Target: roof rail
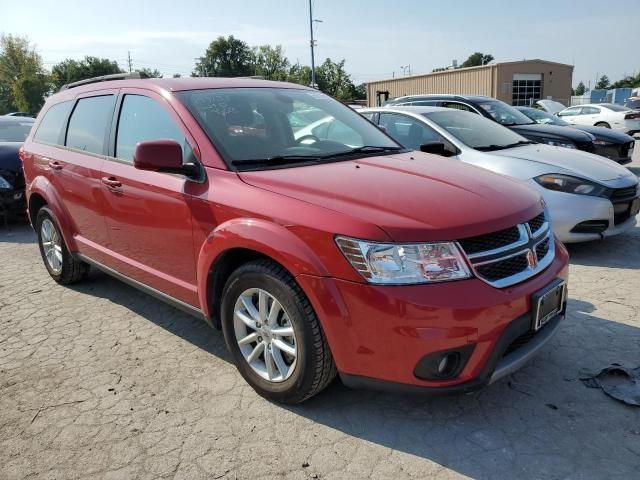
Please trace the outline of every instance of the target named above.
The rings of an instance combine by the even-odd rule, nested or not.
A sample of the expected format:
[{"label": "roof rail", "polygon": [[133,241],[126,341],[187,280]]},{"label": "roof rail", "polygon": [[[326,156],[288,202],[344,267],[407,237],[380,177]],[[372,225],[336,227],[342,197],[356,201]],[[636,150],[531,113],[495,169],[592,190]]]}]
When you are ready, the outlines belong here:
[{"label": "roof rail", "polygon": [[60,91],[84,85],[101,82],[113,80],[140,79],[151,78],[146,73],[142,72],[133,72],[131,73],[123,73],[113,74],[95,77],[74,82],[63,85],[60,89]]}]

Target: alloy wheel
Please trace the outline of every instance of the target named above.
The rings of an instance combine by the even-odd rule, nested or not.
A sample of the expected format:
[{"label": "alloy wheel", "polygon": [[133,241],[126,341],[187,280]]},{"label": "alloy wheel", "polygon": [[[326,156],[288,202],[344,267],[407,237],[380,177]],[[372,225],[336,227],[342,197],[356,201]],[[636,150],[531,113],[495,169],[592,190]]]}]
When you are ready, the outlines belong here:
[{"label": "alloy wheel", "polygon": [[61,273],[63,261],[62,252],[62,240],[57,230],[50,219],[46,218],[41,225],[41,240],[42,246],[47,263],[52,272],[57,275]]},{"label": "alloy wheel", "polygon": [[263,289],[252,288],[246,290],[237,298],[234,308],[234,317],[233,321],[235,337],[242,354],[253,371],[265,380],[276,383],[284,381],[291,376],[296,366],[298,351],[294,328],[287,313],[279,301],[272,295]]}]

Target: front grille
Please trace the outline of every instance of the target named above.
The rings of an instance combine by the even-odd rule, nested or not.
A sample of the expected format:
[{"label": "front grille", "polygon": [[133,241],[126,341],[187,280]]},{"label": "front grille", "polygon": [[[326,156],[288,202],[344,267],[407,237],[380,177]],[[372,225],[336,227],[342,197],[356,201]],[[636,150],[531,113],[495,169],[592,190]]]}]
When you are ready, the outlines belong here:
[{"label": "front grille", "polygon": [[535,249],[538,261],[542,259],[546,256],[549,251],[550,238],[547,237],[544,241],[537,245]]},{"label": "front grille", "polygon": [[535,234],[543,225],[545,221],[545,216],[544,212],[537,216],[532,219],[528,222],[529,226],[531,232]]},{"label": "front grille", "polygon": [[588,220],[580,223],[576,225],[571,229],[571,233],[601,233],[609,228],[609,220]]},{"label": "front grille", "polygon": [[529,331],[518,337],[508,346],[503,355],[506,356],[524,346],[528,343],[533,339],[534,339],[538,332]]},{"label": "front grille", "polygon": [[527,269],[528,265],[526,254],[522,254],[484,265],[480,265],[476,267],[476,272],[484,278],[490,281],[495,281],[515,275],[522,272]]},{"label": "front grille", "polygon": [[594,142],[590,141],[588,142],[577,142],[576,145],[577,149],[584,151],[593,153],[595,151],[595,147]]},{"label": "front grille", "polygon": [[634,186],[616,189],[613,190],[610,196],[610,199],[613,203],[621,201],[630,200],[636,196],[637,192],[637,185]]},{"label": "front grille", "polygon": [[510,228],[491,233],[464,239],[459,241],[460,244],[466,253],[470,255],[480,252],[488,251],[504,247],[516,242],[520,239],[520,233],[516,225]]},{"label": "front grille", "polygon": [[525,223],[495,232],[478,236],[463,239],[458,242],[469,260],[477,277],[497,288],[503,288],[523,281],[539,273],[548,267],[553,258],[554,246],[551,229],[545,211]]}]

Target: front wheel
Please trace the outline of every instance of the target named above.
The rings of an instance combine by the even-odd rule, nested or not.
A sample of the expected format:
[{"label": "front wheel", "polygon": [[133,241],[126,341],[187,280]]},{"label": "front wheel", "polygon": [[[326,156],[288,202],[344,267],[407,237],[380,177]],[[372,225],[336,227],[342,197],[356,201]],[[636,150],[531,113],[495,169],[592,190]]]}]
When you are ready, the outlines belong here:
[{"label": "front wheel", "polygon": [[261,260],[245,264],[232,273],[225,286],[222,299],[221,317],[225,341],[242,376],[259,394],[268,399],[284,403],[299,403],[318,393],[332,381],[336,374],[334,362],[322,329],[310,303],[293,278],[280,266],[268,260]]},{"label": "front wheel", "polygon": [[89,265],[74,258],[69,251],[60,232],[60,230],[51,211],[46,207],[42,207],[38,212],[36,219],[36,229],[38,236],[39,247],[44,264],[51,277],[57,282],[61,284],[69,284],[77,282],[85,278],[89,270]]}]

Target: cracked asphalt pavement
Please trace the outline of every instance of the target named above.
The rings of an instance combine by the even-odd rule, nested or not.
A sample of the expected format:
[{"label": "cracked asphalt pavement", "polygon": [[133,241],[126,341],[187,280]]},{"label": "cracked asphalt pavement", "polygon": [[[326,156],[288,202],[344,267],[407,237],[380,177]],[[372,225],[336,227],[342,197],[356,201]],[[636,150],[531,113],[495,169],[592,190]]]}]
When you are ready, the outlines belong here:
[{"label": "cracked asphalt pavement", "polygon": [[[640,410],[614,401],[599,390],[586,388],[579,379],[581,372],[598,370],[614,362],[631,367],[640,366],[640,226],[626,234],[598,242],[571,246],[570,297],[567,319],[552,342],[522,370],[480,392],[471,395],[433,398],[405,397],[347,389],[337,382],[311,401],[291,408],[266,402],[247,386],[230,361],[221,334],[183,313],[100,273],[93,272],[88,281],[68,289],[52,282],[41,262],[33,231],[26,225],[14,225],[0,229],[0,438],[0,479],[180,479],[217,478],[352,479],[499,478],[544,479],[637,478],[640,470]],[[640,174],[638,158],[630,168]]]}]

